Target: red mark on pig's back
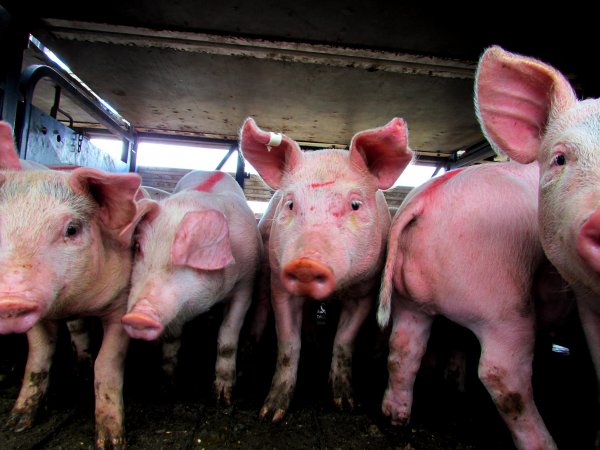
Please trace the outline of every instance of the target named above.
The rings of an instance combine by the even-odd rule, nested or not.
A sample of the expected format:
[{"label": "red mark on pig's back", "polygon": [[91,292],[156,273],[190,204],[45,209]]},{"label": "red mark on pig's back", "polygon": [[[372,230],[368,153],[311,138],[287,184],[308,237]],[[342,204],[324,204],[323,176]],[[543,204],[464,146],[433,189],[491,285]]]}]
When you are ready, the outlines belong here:
[{"label": "red mark on pig's back", "polygon": [[419,197],[423,198],[428,201],[434,196],[436,191],[439,187],[458,174],[466,168],[462,168],[460,169],[456,169],[446,173],[432,180],[418,195]]},{"label": "red mark on pig's back", "polygon": [[335,180],[326,182],[318,183],[313,183],[308,186],[311,188],[319,188],[331,185],[335,183]]},{"label": "red mark on pig's back", "polygon": [[224,176],[224,172],[217,172],[212,175],[200,184],[195,187],[194,190],[205,192],[211,192],[214,187]]}]

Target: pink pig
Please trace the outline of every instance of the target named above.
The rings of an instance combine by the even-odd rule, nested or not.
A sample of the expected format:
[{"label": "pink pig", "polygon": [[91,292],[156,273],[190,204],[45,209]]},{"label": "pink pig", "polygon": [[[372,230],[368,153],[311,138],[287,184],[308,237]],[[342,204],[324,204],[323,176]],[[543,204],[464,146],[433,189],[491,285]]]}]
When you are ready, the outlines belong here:
[{"label": "pink pig", "polygon": [[[245,199],[243,191],[232,177],[222,172],[205,172],[195,171],[184,176],[177,185],[173,195],[158,202],[147,200],[140,201],[136,237],[136,250],[127,315],[121,319],[128,334],[135,339],[156,340],[168,326],[170,335],[178,338],[185,322],[207,311],[218,302],[226,302],[224,318],[219,331],[215,386],[217,397],[230,404],[236,373],[236,359],[239,335],[248,309],[251,303],[254,279],[259,266],[262,248],[255,217]],[[173,372],[179,340],[175,339],[162,348],[166,372]]]},{"label": "pink pig", "polygon": [[103,321],[104,335],[100,351],[95,362],[96,424],[96,445],[102,448],[109,447],[120,448],[124,446],[122,387],[124,362],[128,340],[119,321],[125,310],[131,264],[130,236],[123,230],[134,217],[136,209],[134,199],[140,185],[140,177],[134,174],[110,174],[92,169],[80,168],[69,173],[46,170],[23,171],[14,148],[10,127],[0,123],[0,333],[27,333],[29,352],[22,388],[11,414],[9,425],[18,432],[31,426],[48,383],[48,377],[57,334],[57,320],[74,317],[97,316]]},{"label": "pink pig", "polygon": [[600,191],[598,187],[600,168],[600,98],[578,101],[567,79],[554,68],[535,59],[510,53],[498,47],[491,47],[484,53],[479,63],[476,81],[476,105],[480,122],[487,137],[494,146],[516,161],[527,163],[537,160],[540,166],[539,191],[539,220],[542,245],[548,257],[575,291],[579,313],[597,375],[600,379]]},{"label": "pink pig", "polygon": [[381,326],[385,326],[393,314],[393,328],[390,335],[388,364],[389,379],[382,406],[383,413],[391,417],[393,424],[406,424],[410,418],[414,383],[426,347],[432,321],[436,315],[441,315],[471,330],[481,343],[479,377],[487,389],[511,432],[516,446],[521,449],[547,449],[556,447],[539,414],[533,400],[531,381],[536,315],[533,304],[534,275],[544,258],[538,235],[536,185],[539,171],[537,164],[498,163],[477,166],[452,171],[413,190],[405,200],[394,218],[390,233],[387,258],[382,281],[378,319]]},{"label": "pink pig", "polygon": [[372,305],[379,283],[390,219],[385,199],[380,189],[390,188],[413,156],[407,145],[407,132],[404,120],[394,119],[384,127],[358,133],[352,140],[349,151],[331,149],[302,153],[297,143],[286,136],[262,131],[252,119],[247,119],[241,131],[242,154],[256,169],[267,184],[277,191],[259,226],[263,232],[271,270],[271,300],[274,312],[278,345],[277,367],[268,396],[260,413],[264,417],[271,414],[273,421],[281,420],[287,411],[295,388],[301,343],[302,312],[305,299],[324,300],[336,297],[342,304],[337,332],[335,337],[330,375],[334,401],[337,406],[352,405],[351,372],[354,340]]}]

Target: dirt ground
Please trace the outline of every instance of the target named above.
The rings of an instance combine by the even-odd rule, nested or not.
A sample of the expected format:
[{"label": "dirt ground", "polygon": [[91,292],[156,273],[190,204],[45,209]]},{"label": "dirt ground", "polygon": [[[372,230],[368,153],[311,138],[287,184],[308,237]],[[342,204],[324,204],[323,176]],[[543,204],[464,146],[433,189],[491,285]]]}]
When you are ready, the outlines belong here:
[{"label": "dirt ground", "polygon": [[[354,411],[338,411],[331,405],[327,381],[328,368],[336,316],[335,307],[329,307],[326,321],[317,320],[313,310],[307,316],[296,394],[285,420],[276,424],[258,418],[258,412],[267,393],[274,369],[276,342],[271,322],[259,347],[251,352],[245,344],[240,351],[238,380],[234,407],[217,406],[212,395],[216,339],[222,313],[217,309],[189,323],[185,329],[175,385],[168,384],[160,372],[159,347],[152,343],[132,341],[125,374],[126,436],[128,449],[379,449],[383,450],[474,449],[498,450],[514,448],[510,435],[477,377],[478,344],[471,334],[443,320],[436,321],[427,354],[417,378],[412,419],[407,427],[392,427],[379,410],[387,381],[387,337],[377,330],[372,316],[358,338],[354,364],[355,396],[358,404]],[[75,370],[66,329],[61,334],[52,372],[49,393],[33,430],[17,434],[3,428],[18,392],[28,346],[23,335],[0,336],[0,449],[89,449],[94,445],[93,391],[90,374]],[[576,317],[572,317],[554,338],[540,337],[534,365],[534,394],[540,411],[560,449],[592,450],[599,412],[593,371]],[[449,354],[456,349],[465,351],[467,364],[465,391],[461,392],[442,370]],[[550,352],[552,341],[570,348],[569,356]],[[92,323],[92,335],[99,336],[98,326]]]}]

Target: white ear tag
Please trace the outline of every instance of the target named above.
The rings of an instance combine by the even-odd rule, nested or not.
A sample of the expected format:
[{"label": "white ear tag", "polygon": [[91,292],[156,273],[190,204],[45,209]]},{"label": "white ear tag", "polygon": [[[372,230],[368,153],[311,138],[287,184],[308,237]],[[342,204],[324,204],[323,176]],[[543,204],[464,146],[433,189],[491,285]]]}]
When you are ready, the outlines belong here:
[{"label": "white ear tag", "polygon": [[270,132],[270,139],[268,144],[267,145],[267,150],[271,152],[271,147],[276,147],[280,145],[282,141],[282,135],[283,134],[279,133]]}]

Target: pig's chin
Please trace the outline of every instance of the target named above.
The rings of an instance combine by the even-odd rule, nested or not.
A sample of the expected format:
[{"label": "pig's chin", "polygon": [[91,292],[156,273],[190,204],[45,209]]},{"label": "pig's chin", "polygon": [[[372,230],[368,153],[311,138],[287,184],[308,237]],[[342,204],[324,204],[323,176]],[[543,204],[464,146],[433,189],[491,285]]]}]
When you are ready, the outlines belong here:
[{"label": "pig's chin", "polygon": [[41,316],[41,309],[39,304],[15,297],[0,298],[0,334],[20,333],[24,333],[28,331],[37,323]]}]

